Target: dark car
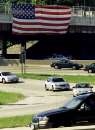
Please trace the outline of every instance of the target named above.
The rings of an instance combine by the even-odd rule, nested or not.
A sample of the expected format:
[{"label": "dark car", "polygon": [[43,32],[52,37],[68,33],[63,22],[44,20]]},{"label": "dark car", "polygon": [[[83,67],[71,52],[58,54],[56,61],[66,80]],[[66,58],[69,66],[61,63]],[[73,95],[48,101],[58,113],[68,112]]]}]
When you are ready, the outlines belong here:
[{"label": "dark car", "polygon": [[75,63],[69,60],[60,60],[58,61],[52,62],[50,66],[56,69],[66,68],[70,68],[78,70],[84,66],[81,64]]},{"label": "dark car", "polygon": [[95,93],[87,93],[89,94],[84,94],[74,97],[69,101],[62,107],[55,109],[54,109],[44,112],[34,115],[32,118],[31,128],[33,129],[44,128],[50,128],[62,126],[70,126],[76,124],[80,122],[84,123],[85,122],[91,122],[95,121]]},{"label": "dark car", "polygon": [[89,72],[87,73],[92,72],[90,73],[95,73],[95,63],[91,63],[91,64],[85,66],[84,70],[87,71]]}]

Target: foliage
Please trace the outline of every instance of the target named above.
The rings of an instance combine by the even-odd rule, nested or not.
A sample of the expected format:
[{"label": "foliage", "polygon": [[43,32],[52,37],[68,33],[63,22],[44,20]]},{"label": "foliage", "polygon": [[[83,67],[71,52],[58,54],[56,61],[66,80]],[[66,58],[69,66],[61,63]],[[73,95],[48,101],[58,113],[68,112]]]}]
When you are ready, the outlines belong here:
[{"label": "foliage", "polygon": [[22,115],[24,116],[20,116],[8,117],[4,117],[2,118],[1,116],[0,121],[0,128],[6,128],[19,127],[28,126],[31,121],[32,115]]},{"label": "foliage", "polygon": [[21,75],[23,74],[16,74],[20,76],[20,77],[33,79],[40,80],[46,80],[48,77],[53,76],[61,76],[62,77],[67,81],[71,83],[85,82],[86,82],[90,83],[95,84],[95,75],[91,76],[92,75],[83,76],[85,75],[59,75],[55,74],[57,75],[51,74],[36,74],[29,73],[25,74]]},{"label": "foliage", "polygon": [[28,3],[38,4],[42,4],[55,5],[71,5],[69,6],[80,5],[91,6],[95,6],[95,0],[0,0],[0,2],[13,3],[23,3],[21,2]]},{"label": "foliage", "polygon": [[17,102],[19,100],[23,99],[25,97],[21,94],[20,94],[9,92],[1,92],[0,90],[0,106],[1,104],[4,105],[5,104]]}]

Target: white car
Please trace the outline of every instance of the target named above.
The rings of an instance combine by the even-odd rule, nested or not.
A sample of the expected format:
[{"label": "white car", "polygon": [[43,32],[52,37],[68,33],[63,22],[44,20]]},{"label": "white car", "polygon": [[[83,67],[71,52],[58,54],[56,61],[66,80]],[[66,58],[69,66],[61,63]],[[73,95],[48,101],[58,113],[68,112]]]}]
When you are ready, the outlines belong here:
[{"label": "white car", "polygon": [[19,80],[19,78],[14,74],[10,72],[0,72],[0,82],[5,83],[3,84],[10,82],[18,82]]},{"label": "white car", "polygon": [[45,82],[45,90],[53,90],[51,91],[60,90],[70,90],[70,86],[68,82],[67,84],[66,80],[65,82],[63,78],[59,77],[49,77]]},{"label": "white car", "polygon": [[88,83],[77,83],[73,88],[72,86],[73,96],[79,96],[77,95],[88,93],[93,92],[92,88],[94,87],[92,86]]}]

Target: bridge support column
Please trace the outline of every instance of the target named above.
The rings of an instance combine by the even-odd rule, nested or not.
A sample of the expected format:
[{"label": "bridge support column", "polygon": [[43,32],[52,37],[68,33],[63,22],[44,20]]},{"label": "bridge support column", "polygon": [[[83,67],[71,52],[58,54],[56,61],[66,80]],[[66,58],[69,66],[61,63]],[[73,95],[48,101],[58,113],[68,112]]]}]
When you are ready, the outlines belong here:
[{"label": "bridge support column", "polygon": [[4,57],[3,56],[3,40],[0,40],[0,58]]},{"label": "bridge support column", "polygon": [[3,40],[2,53],[2,57],[5,57],[6,59],[7,51],[7,41],[5,40]]}]

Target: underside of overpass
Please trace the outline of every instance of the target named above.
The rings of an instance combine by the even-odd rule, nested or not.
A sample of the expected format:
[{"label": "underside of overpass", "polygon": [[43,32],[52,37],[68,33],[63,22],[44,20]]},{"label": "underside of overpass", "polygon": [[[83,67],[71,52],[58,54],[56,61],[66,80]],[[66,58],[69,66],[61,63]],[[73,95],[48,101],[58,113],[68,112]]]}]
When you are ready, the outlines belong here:
[{"label": "underside of overpass", "polygon": [[[26,58],[31,59],[41,59],[46,58],[52,56],[52,54],[56,53],[57,54],[63,54],[63,55],[72,57],[74,59],[95,59],[95,33],[70,33],[70,32],[66,34],[62,35],[58,36],[60,35],[55,36],[49,35],[48,36],[46,35],[26,36],[20,36],[12,35],[12,33],[13,32],[9,31],[4,30],[4,26],[2,26],[1,29],[0,36],[0,40],[4,41],[3,42],[3,56],[6,58],[19,58],[19,54],[17,55],[7,55],[6,48],[6,42],[7,40],[13,42],[15,45],[15,43],[19,44],[23,43],[24,44],[28,41],[32,40],[33,41],[38,40],[38,42],[32,46],[32,47],[27,50],[26,51]],[[10,26],[8,25],[7,30],[8,30],[9,27],[11,27],[11,23]],[[2,31],[3,30],[5,31]]]},{"label": "underside of overpass", "polygon": [[37,44],[36,44],[27,50],[27,58],[45,58],[50,56],[55,53],[58,54],[63,54],[63,55],[72,57],[74,59],[95,59],[95,34],[67,34],[62,37],[49,37],[46,39],[40,39]]},{"label": "underside of overpass", "polygon": [[[15,36],[15,37],[12,35],[9,36],[6,32],[5,35],[6,33],[5,39],[3,34],[3,39],[8,40],[10,41],[18,44],[25,43],[28,41],[32,40],[33,41],[38,40],[38,42],[28,49],[26,51],[26,58],[31,59],[42,59],[47,58],[53,56],[51,55],[55,53],[58,54],[63,54],[65,56],[69,56],[73,58],[74,59],[95,59],[95,34],[89,34],[75,33],[71,34],[69,33],[62,36],[38,36],[34,37],[36,36],[29,37],[31,36],[26,36],[25,35],[24,40],[22,36]],[[19,58],[19,54],[17,55],[8,55],[4,54],[5,58]],[[6,46],[4,45],[4,51]],[[5,44],[5,42],[3,43]]]},{"label": "underside of overpass", "polygon": [[[6,8],[6,5],[4,4],[0,6],[5,8],[4,9],[3,12],[0,12],[0,56],[2,52],[3,57],[8,58],[19,58],[19,54],[17,55],[7,55],[6,46],[6,41],[10,41],[14,44],[20,44],[24,47],[26,46],[26,42],[30,40],[34,41],[37,40],[39,41],[27,50],[26,51],[26,57],[29,58],[36,58],[40,59],[41,58],[45,58],[50,56],[55,53],[58,54],[63,54],[63,55],[72,57],[74,59],[95,59],[95,12],[92,7],[88,7],[84,8],[80,7],[72,7],[72,16],[69,28],[69,32],[67,34],[59,36],[60,35],[55,36],[47,35],[49,36],[44,35],[20,36],[21,35],[15,36],[17,35],[12,35],[12,15],[9,7]],[[6,10],[7,9],[9,10]]]}]

